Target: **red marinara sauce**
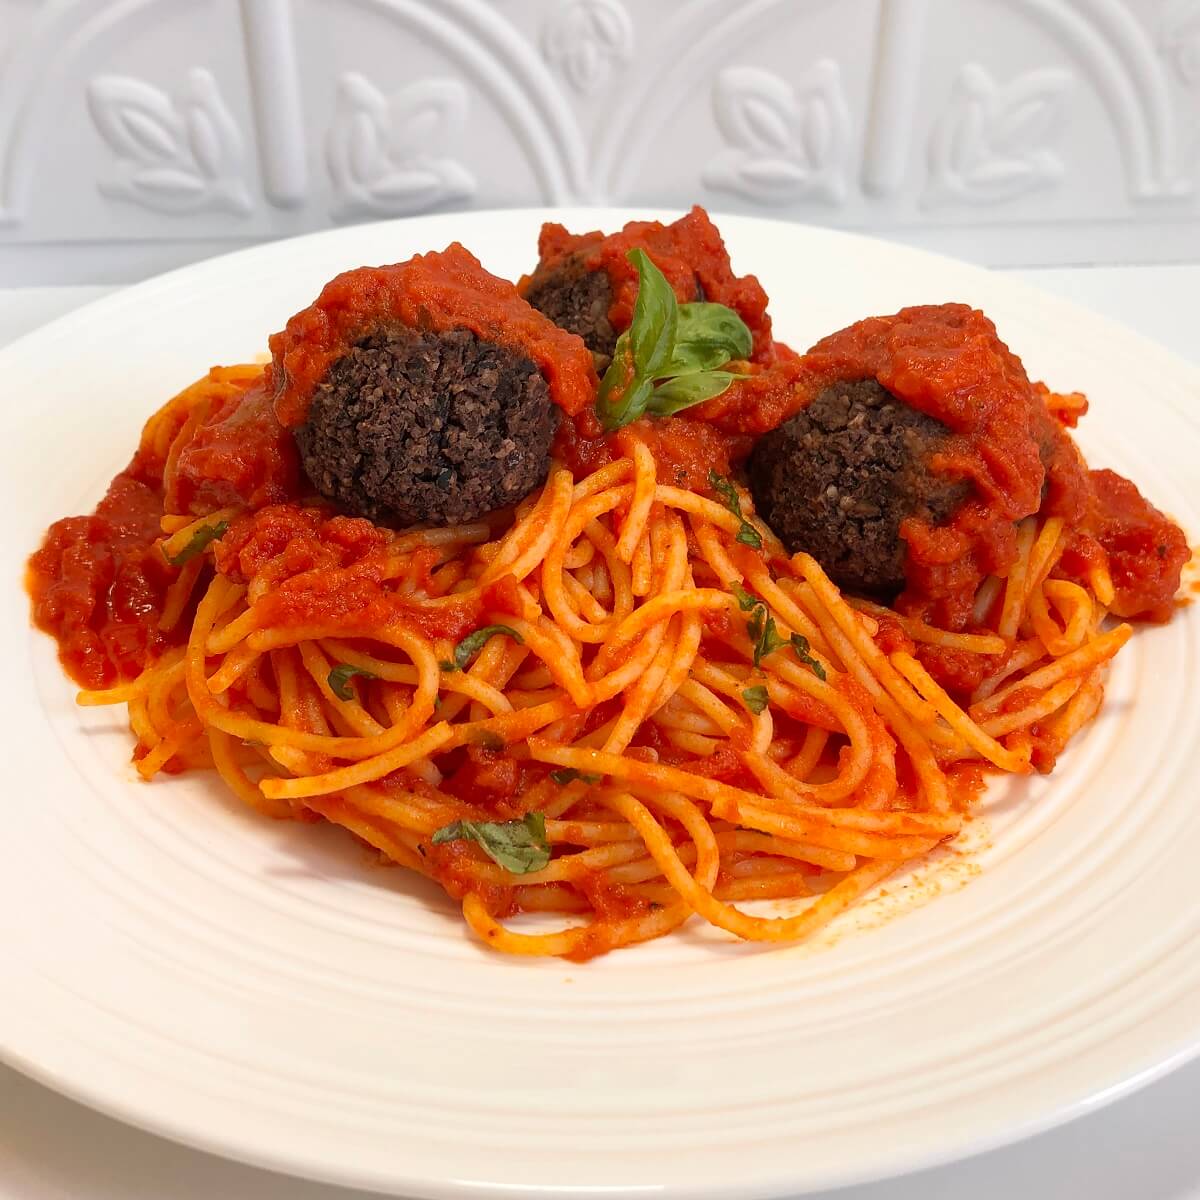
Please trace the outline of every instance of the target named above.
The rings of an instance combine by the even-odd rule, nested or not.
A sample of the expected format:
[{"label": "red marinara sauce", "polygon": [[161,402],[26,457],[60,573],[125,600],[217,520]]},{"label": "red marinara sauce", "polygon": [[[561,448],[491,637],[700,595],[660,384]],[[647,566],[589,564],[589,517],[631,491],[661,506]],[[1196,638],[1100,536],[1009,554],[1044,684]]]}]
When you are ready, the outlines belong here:
[{"label": "red marinara sauce", "polygon": [[1091,565],[1099,559],[1105,560],[1116,592],[1110,611],[1119,616],[1164,621],[1171,617],[1183,567],[1190,557],[1190,549],[1181,529],[1144,498],[1133,483],[1111,470],[1101,469],[1089,472],[1089,499],[1087,515],[1061,560],[1061,569],[1070,577],[1086,582]]},{"label": "red marinara sauce", "polygon": [[[63,667],[73,680],[89,688],[103,688],[135,676],[164,648],[183,639],[186,623],[170,634],[158,629],[166,591],[180,571],[168,563],[157,546],[164,509],[201,515],[228,504],[251,505],[298,496],[298,467],[290,436],[279,427],[261,385],[251,380],[232,386],[218,367],[150,418],[130,466],[114,478],[106,495],[91,515],[64,518],[50,527],[40,549],[30,558],[27,576],[35,625],[55,638]],[[163,450],[197,418],[182,401],[207,387],[218,403],[191,431],[173,455]]]},{"label": "red marinara sauce", "polygon": [[265,386],[260,383],[219,405],[183,444],[165,472],[166,504],[171,512],[201,515],[230,505],[256,507],[281,503],[300,496],[301,470],[293,436],[279,424]]},{"label": "red marinara sauce", "polygon": [[291,428],[304,423],[314,389],[335,362],[361,338],[388,323],[441,333],[464,327],[484,339],[524,352],[546,378],[552,400],[570,416],[593,404],[597,382],[592,356],[580,338],[559,328],[521,298],[513,284],[489,273],[461,244],[453,243],[444,251],[418,255],[403,263],[379,267],[363,267],[338,275],[324,287],[314,303],[291,318],[285,329],[269,338],[273,361],[275,411],[282,425]]},{"label": "red marinara sauce", "polygon": [[176,574],[153,543],[160,535],[161,491],[150,482],[136,477],[137,462],[116,477],[93,514],[60,519],[50,527],[41,547],[29,560],[27,576],[35,625],[55,638],[64,671],[84,688],[103,688],[137,676],[145,664],[169,642],[157,628],[167,587]]},{"label": "red marinara sauce", "polygon": [[[574,256],[580,256],[585,270],[605,270],[612,286],[612,300],[608,316],[613,329],[620,333],[630,327],[638,288],[638,271],[627,257],[630,250],[642,248],[667,279],[681,304],[701,300],[725,305],[738,313],[753,335],[753,357],[759,361],[771,361],[775,356],[766,294],[755,275],[735,276],[721,235],[704,210],[696,205],[688,214],[668,226],[656,221],[629,222],[619,233],[607,235],[597,231],[574,235],[558,223],[546,223],[540,233],[538,275]],[[525,293],[534,276],[525,276],[517,286]]]}]

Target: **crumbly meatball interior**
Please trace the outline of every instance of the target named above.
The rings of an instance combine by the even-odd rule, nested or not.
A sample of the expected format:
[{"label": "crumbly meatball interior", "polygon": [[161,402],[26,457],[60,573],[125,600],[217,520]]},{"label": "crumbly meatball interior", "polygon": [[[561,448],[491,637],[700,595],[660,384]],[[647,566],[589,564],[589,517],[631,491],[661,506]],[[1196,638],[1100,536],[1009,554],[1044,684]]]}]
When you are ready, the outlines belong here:
[{"label": "crumbly meatball interior", "polygon": [[582,254],[572,254],[547,266],[541,266],[532,278],[525,296],[529,303],[562,329],[580,336],[597,360],[598,369],[603,369],[611,359],[617,336],[609,318],[613,297],[611,282],[607,273],[601,269],[586,269]]},{"label": "crumbly meatball interior", "polygon": [[306,474],[319,492],[349,512],[396,525],[462,523],[517,502],[545,480],[558,413],[544,379],[531,360],[514,349],[484,340],[465,328],[437,334],[397,325],[362,338],[336,362],[314,392],[306,422],[295,431]]},{"label": "crumbly meatball interior", "polygon": [[967,484],[934,475],[928,470],[929,457],[943,445],[950,433],[943,424],[899,401],[873,379],[830,385],[792,419],[759,439],[747,467],[757,510],[791,552],[806,551],[819,561],[831,578],[844,590],[872,596],[892,597],[904,587],[906,546],[898,531],[903,520],[917,515],[937,525],[946,521],[970,491]]}]

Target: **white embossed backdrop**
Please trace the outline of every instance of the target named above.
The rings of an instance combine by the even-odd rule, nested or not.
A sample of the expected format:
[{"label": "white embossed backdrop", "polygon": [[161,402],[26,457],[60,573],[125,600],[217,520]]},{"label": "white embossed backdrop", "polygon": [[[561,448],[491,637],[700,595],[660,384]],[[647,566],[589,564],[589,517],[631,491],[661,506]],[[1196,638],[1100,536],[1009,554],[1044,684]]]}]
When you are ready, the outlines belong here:
[{"label": "white embossed backdrop", "polygon": [[582,203],[682,207],[691,203],[879,233],[990,263],[1026,264],[1200,260],[1200,0],[0,0],[0,285],[125,281],[242,245],[341,223],[455,208]]}]

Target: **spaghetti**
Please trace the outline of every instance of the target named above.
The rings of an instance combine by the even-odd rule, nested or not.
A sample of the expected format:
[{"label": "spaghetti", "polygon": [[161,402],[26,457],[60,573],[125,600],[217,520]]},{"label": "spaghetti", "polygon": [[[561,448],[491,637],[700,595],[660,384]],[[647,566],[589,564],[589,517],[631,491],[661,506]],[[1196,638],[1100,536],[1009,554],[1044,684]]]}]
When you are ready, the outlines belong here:
[{"label": "spaghetti", "polygon": [[[1106,620],[1115,586],[1101,557],[1083,580],[1059,570],[1070,540],[1060,518],[1036,516],[1020,522],[1013,569],[983,581],[969,631],[951,631],[871,601],[846,598],[808,554],[788,555],[735,484],[736,506],[663,480],[652,442],[628,429],[600,466],[572,470],[556,460],[545,484],[510,513],[443,529],[392,531],[305,499],[278,503],[263,480],[259,504],[231,503],[197,516],[179,503],[179,467],[198,428],[233,397],[252,405],[261,393],[261,367],[218,368],[150,418],[137,456],[93,517],[59,522],[31,564],[36,620],[58,637],[66,666],[85,684],[80,704],[127,706],[140,776],[212,768],[236,796],[269,818],[340,824],[390,861],[433,879],[460,902],[468,925],[487,945],[507,953],[582,958],[665,935],[695,915],[743,939],[777,943],[809,936],[887,877],[960,832],[986,771],[1043,771],[1101,705],[1105,672],[1132,629]],[[981,663],[967,695],[926,666],[929,649]],[[108,596],[107,622],[80,621],[79,587]],[[526,912],[566,915],[553,933],[515,928],[508,918]],[[744,901],[803,901],[784,915],[745,910]]]}]

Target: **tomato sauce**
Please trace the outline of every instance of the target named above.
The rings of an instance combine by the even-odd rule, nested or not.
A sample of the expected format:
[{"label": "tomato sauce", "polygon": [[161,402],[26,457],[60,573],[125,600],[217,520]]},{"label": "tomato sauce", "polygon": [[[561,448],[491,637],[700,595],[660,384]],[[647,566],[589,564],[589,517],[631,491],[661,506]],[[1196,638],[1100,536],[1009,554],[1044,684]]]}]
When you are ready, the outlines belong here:
[{"label": "tomato sauce", "polygon": [[[753,358],[767,363],[775,358],[766,294],[755,275],[735,276],[721,235],[702,207],[695,206],[686,216],[667,226],[655,221],[630,222],[619,232],[608,236],[598,231],[574,235],[557,223],[544,224],[539,239],[539,272],[577,254],[587,270],[604,270],[609,277],[613,296],[608,316],[613,329],[620,333],[631,325],[638,286],[638,272],[627,256],[632,249],[643,249],[667,279],[680,303],[705,301],[722,304],[736,311],[753,335]],[[524,291],[532,277],[527,276],[517,285]]]},{"label": "tomato sauce", "polygon": [[408,597],[400,588],[400,578],[423,592],[437,592],[433,575],[444,554],[435,547],[422,547],[397,555],[391,548],[389,533],[365,519],[338,515],[330,509],[283,504],[252,511],[236,521],[215,548],[216,564],[223,575],[248,583],[263,576],[270,584],[269,591],[258,603],[265,623],[280,628],[317,625],[351,636],[402,623],[430,637],[458,641],[479,626],[487,611],[511,611],[518,602],[511,590],[511,580],[501,580],[489,589],[432,605]]},{"label": "tomato sauce", "polygon": [[512,284],[491,274],[461,245],[453,242],[444,252],[419,255],[399,265],[360,268],[340,274],[325,286],[316,301],[290,319],[284,331],[271,336],[275,410],[280,422],[291,429],[304,423],[314,389],[331,367],[356,341],[389,322],[417,329],[443,332],[464,328],[483,338],[523,352],[546,377],[552,399],[567,414],[577,413],[593,404],[597,383],[592,357],[580,338],[556,327],[521,298]]},{"label": "tomato sauce", "polygon": [[126,471],[116,476],[93,515],[63,518],[50,527],[40,549],[30,558],[27,582],[32,598],[34,624],[55,638],[63,668],[74,681],[87,688],[104,688],[136,676],[148,660],[172,640],[158,630],[166,590],[177,573],[152,544],[158,536],[163,503],[159,491]]},{"label": "tomato sauce", "polygon": [[1105,560],[1116,592],[1110,610],[1119,616],[1164,621],[1170,617],[1183,566],[1191,556],[1183,531],[1148,502],[1132,482],[1110,470],[1100,469],[1089,473],[1089,508],[1083,529],[1077,532],[1062,561],[1061,570],[1070,577],[1086,583],[1090,565],[1098,559]]},{"label": "tomato sauce", "polygon": [[292,435],[278,422],[265,386],[261,384],[227,400],[200,425],[165,470],[166,501],[169,512],[201,515],[230,505],[260,507],[299,498],[301,473],[299,458]]}]

